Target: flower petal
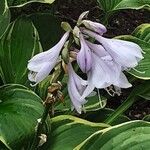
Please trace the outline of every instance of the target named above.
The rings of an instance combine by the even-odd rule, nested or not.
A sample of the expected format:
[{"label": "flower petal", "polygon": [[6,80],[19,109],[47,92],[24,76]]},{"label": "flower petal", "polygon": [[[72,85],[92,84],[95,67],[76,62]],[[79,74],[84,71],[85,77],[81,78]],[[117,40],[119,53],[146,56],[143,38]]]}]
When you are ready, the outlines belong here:
[{"label": "flower petal", "polygon": [[131,42],[115,39],[111,39],[101,38],[101,40],[100,40],[102,44],[105,48],[111,55],[115,60],[116,62],[120,64],[124,67],[128,67],[130,68],[134,67],[138,65],[138,61],[142,59],[143,57],[141,51],[142,51],[140,47],[136,44]]},{"label": "flower petal", "polygon": [[[88,41],[86,41],[86,42],[88,46],[92,51],[94,53],[100,57],[100,58],[108,56],[110,56],[110,54],[104,49],[102,45],[98,44],[94,44]],[[111,59],[112,61],[112,58]]]},{"label": "flower petal", "polygon": [[119,78],[116,83],[113,84],[116,86],[122,88],[128,88],[132,86],[129,82],[124,74],[124,73],[121,72]]},{"label": "flower petal", "polygon": [[46,63],[43,68],[40,69],[35,78],[35,82],[38,83],[45,79],[49,74],[52,68],[52,66],[53,68],[55,64],[53,62],[53,66],[51,63],[51,65],[48,63]]},{"label": "flower petal", "polygon": [[48,76],[51,71],[55,66],[57,62],[59,55],[60,52],[67,39],[69,35],[69,32],[66,32],[61,39],[54,47],[49,50],[45,52],[43,52],[34,56],[31,60],[30,59],[27,67],[30,71],[29,76],[28,74],[28,79],[33,82],[36,82],[36,84],[40,82]]},{"label": "flower petal", "polygon": [[104,88],[110,85],[110,73],[111,73],[108,67],[98,56],[93,53],[93,62],[91,71],[88,74],[88,82],[92,84],[97,88]]},{"label": "flower petal", "polygon": [[40,53],[36,55],[31,59],[27,62],[29,62],[27,68],[32,71],[37,72],[39,71],[42,66],[43,68],[43,63],[48,62],[53,62],[53,59],[57,60],[56,59],[57,56],[57,59],[61,50],[69,35],[69,32],[66,32],[58,43],[53,47],[47,51]]},{"label": "flower petal", "polygon": [[82,33],[80,36],[81,48],[78,54],[77,55],[77,62],[79,65],[81,69],[84,73],[87,73],[91,68],[92,64],[91,55],[91,51],[87,44],[86,43],[84,39]]},{"label": "flower petal", "polygon": [[82,95],[82,94],[85,89],[87,85],[87,81],[82,79],[81,77],[77,75],[73,69],[72,65],[69,63],[68,66],[68,71],[70,79],[74,82],[71,83],[75,83],[72,85],[75,86],[79,94]]},{"label": "flower petal", "polygon": [[95,87],[93,84],[88,84],[88,85],[84,91],[81,97],[80,98],[80,99],[84,99],[91,94]]},{"label": "flower petal", "polygon": [[[43,67],[38,71],[40,72],[34,72],[30,71],[28,75],[28,79],[32,82],[37,82],[31,86],[35,86],[40,82],[46,78],[49,74],[51,70],[52,66],[51,65],[53,64],[45,63],[45,65],[43,65]],[[54,63],[53,66],[55,65]]]},{"label": "flower petal", "polygon": [[85,86],[81,84],[82,82],[81,78],[75,73],[73,69],[71,64],[69,62],[68,67],[69,78],[68,85],[68,92],[71,99],[72,103],[74,107],[77,111],[79,113],[81,113],[82,109],[82,105],[84,105],[87,101],[84,99],[80,99],[81,95],[81,92],[83,92],[85,88]]},{"label": "flower petal", "polygon": [[105,49],[112,57],[118,64],[122,65],[122,67],[127,68],[127,67],[130,68],[137,66],[139,61],[143,58],[142,53],[142,49],[136,44],[132,42],[125,41],[116,39],[108,39],[101,36],[91,31],[84,29],[82,29],[82,33],[83,32],[94,38],[102,44],[102,45]]},{"label": "flower petal", "polygon": [[117,81],[120,80],[120,76],[122,69],[120,65],[113,61],[113,59],[108,55],[101,57],[100,53],[102,52],[100,50],[99,52],[96,48],[93,54],[92,53],[93,59],[93,63],[91,71],[88,74],[88,82],[89,84],[93,84],[96,88],[105,88],[111,85],[119,85],[117,84],[121,82]]},{"label": "flower petal", "polygon": [[107,30],[105,26],[99,23],[88,20],[84,20],[83,19],[82,24],[84,24],[86,28],[98,33],[98,34],[102,35],[107,32]]}]

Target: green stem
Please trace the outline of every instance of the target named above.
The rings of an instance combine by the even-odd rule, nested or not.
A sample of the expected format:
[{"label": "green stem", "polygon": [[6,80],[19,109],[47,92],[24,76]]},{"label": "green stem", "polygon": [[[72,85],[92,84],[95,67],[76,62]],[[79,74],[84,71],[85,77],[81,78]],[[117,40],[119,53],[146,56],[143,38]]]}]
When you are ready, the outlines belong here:
[{"label": "green stem", "polygon": [[49,114],[49,111],[51,107],[51,103],[46,103],[46,106],[43,114],[41,120],[38,124],[36,132],[34,137],[33,142],[31,146],[30,150],[36,150],[40,141],[40,137],[39,136],[41,135],[43,128],[44,125],[47,118]]},{"label": "green stem", "polygon": [[110,124],[114,122],[117,118],[117,117],[121,115],[138,99],[137,95],[135,98],[135,95],[131,95],[133,96],[130,96],[116,109],[114,113],[113,113],[104,121],[106,124]]},{"label": "green stem", "polygon": [[108,22],[111,15],[109,12],[106,12],[103,18],[102,22],[106,27],[108,24]]}]

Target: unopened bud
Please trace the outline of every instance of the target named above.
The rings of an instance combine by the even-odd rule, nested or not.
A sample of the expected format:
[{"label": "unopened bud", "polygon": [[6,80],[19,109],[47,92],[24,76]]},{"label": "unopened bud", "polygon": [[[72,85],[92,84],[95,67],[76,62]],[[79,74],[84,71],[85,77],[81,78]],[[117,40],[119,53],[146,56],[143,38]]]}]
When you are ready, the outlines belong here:
[{"label": "unopened bud", "polygon": [[62,21],[61,26],[66,32],[68,31],[71,31],[72,29],[69,23],[65,22],[63,22]]},{"label": "unopened bud", "polygon": [[90,11],[86,11],[84,12],[80,15],[78,20],[77,23],[78,26],[81,24],[82,20],[88,16],[89,12]]},{"label": "unopened bud", "polygon": [[63,50],[62,51],[62,58],[66,64],[70,61],[69,60],[68,47],[69,41],[67,41],[64,46]]}]

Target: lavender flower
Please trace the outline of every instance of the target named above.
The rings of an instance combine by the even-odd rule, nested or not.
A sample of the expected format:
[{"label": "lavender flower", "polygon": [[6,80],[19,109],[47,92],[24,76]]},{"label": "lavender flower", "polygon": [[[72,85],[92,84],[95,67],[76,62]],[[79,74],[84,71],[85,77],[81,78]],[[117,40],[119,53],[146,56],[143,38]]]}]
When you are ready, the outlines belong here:
[{"label": "lavender flower", "polygon": [[81,48],[77,55],[77,61],[81,69],[84,73],[87,73],[91,68],[92,64],[91,55],[91,51],[87,44],[86,43],[84,39],[82,34],[80,32],[79,36],[81,45]]},{"label": "lavender flower", "polygon": [[95,33],[91,31],[84,29],[82,31],[90,36],[94,38],[101,44],[102,44],[103,48],[111,55],[115,62],[116,62],[122,66],[122,67],[126,69],[127,68],[132,68],[137,66],[139,61],[142,59],[143,59],[142,53],[142,49],[136,44],[132,42],[120,40],[118,39],[109,39],[102,37],[102,36]]},{"label": "lavender flower", "polygon": [[[81,21],[81,17],[80,20],[81,24],[84,24],[85,28],[81,27],[79,27],[80,30],[83,36],[80,40],[80,42],[82,42],[81,48],[83,52],[82,46],[83,48],[84,46],[84,54],[86,54],[86,50],[89,54],[90,52],[90,57],[85,55],[80,56],[82,57],[77,57],[77,61],[81,70],[83,70],[81,64],[83,64],[84,68],[89,67],[88,71],[86,71],[88,79],[87,78],[88,85],[84,91],[81,97],[81,99],[83,99],[88,96],[95,87],[100,89],[104,88],[104,89],[109,87],[112,85],[116,88],[128,88],[132,86],[128,81],[126,77],[122,71],[131,68],[135,67],[139,64],[138,63],[143,57],[141,52],[142,52],[141,48],[136,44],[132,42],[125,41],[117,39],[109,39],[102,37],[103,33],[107,32],[106,31],[106,27],[101,24],[86,20]],[[91,37],[95,39],[95,41],[99,42],[99,44],[95,44],[90,41],[87,40],[92,38]],[[90,62],[93,64],[90,66],[86,64],[88,63],[83,63],[84,59],[86,62]],[[80,52],[78,53],[81,53],[81,49]]]},{"label": "lavender flower", "polygon": [[92,67],[90,71],[89,71],[87,75],[88,77],[88,85],[84,92],[83,93],[81,99],[87,97],[91,92],[91,87],[94,90],[95,87],[99,89],[107,88],[108,87],[112,85],[113,85],[120,88],[127,88],[131,87],[131,85],[128,81],[126,77],[122,71],[121,65],[117,64],[119,63],[114,62],[113,58],[105,50],[101,45],[93,44],[89,42],[88,43],[89,47],[91,48],[92,54]]},{"label": "lavender flower", "polygon": [[107,30],[105,26],[99,23],[90,21],[91,20],[84,20],[83,19],[82,24],[84,24],[86,28],[91,30],[101,35],[103,35],[106,31],[107,33]]},{"label": "lavender flower", "polygon": [[[137,44],[130,42],[117,39],[108,39],[101,36],[107,31],[105,26],[99,23],[93,22],[85,19],[85,18],[89,12],[88,11],[81,14],[77,22],[77,25],[72,32],[74,36],[74,41],[79,47],[80,45],[80,50],[74,51],[73,56],[73,60],[76,59],[79,66],[83,73],[87,73],[87,81],[84,80],[75,73],[69,59],[68,68],[68,73],[69,77],[68,84],[68,91],[71,101],[72,105],[72,109],[74,109],[81,114],[83,105],[87,102],[85,98],[96,88],[101,89],[105,89],[109,87],[114,86],[114,88],[118,90],[121,88],[128,88],[132,86],[128,81],[126,77],[123,72],[124,70],[136,67],[138,63],[143,57],[141,52],[141,48]],[[53,47],[49,50],[41,53],[35,56],[30,60],[29,59],[28,68],[30,71],[28,77],[30,81],[35,82],[34,86],[47,77],[51,71],[55,66],[57,64],[60,52],[69,36],[69,32],[66,32],[58,43]],[[95,42],[91,42],[91,38],[94,38]],[[72,47],[72,48],[76,50],[76,48]]]},{"label": "lavender flower", "polygon": [[68,66],[69,81],[68,82],[68,89],[69,95],[71,99],[72,105],[72,109],[74,109],[75,108],[77,112],[81,114],[82,110],[82,106],[87,102],[84,98],[82,100],[81,97],[83,93],[86,88],[87,82],[78,76],[74,71],[72,67],[71,63],[69,63]]},{"label": "lavender flower", "polygon": [[55,66],[57,63],[57,59],[58,61],[59,54],[69,35],[69,32],[66,32],[58,43],[53,47],[47,51],[40,53],[36,55],[30,60],[28,61],[28,65],[27,67],[30,71],[28,75],[29,80],[33,82],[35,82],[37,83],[32,86],[35,86],[36,85],[47,77],[51,71]]}]

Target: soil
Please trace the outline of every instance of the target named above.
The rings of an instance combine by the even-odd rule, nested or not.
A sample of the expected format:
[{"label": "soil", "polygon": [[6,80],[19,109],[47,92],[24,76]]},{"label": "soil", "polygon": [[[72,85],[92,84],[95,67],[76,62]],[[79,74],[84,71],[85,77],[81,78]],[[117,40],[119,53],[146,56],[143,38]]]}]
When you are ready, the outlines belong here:
[{"label": "soil", "polygon": [[[150,12],[147,10],[141,9],[143,10],[122,10],[119,12],[117,12],[109,19],[108,26],[109,24],[108,29],[107,35],[110,37],[112,37],[123,34],[129,34],[138,26],[143,23],[150,23]],[[99,21],[102,16],[102,10],[100,9],[96,0],[57,0],[56,3],[57,4],[56,11],[61,17],[73,23],[75,21],[76,21],[81,13],[88,10],[90,11],[89,18],[91,20],[95,21]]]}]

